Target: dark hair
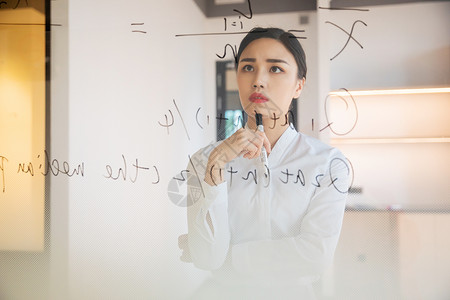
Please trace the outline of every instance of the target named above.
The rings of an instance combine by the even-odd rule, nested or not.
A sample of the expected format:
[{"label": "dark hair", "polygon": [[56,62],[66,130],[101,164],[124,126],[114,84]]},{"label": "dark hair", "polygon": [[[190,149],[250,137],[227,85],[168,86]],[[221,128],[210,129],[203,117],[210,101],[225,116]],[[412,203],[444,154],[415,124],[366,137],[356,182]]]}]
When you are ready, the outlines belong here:
[{"label": "dark hair", "polygon": [[301,45],[295,36],[291,33],[283,30],[279,28],[267,28],[255,27],[247,34],[241,42],[239,48],[236,58],[236,68],[237,68],[241,55],[245,48],[253,41],[262,38],[271,38],[280,41],[293,55],[298,67],[298,77],[301,79],[306,77],[307,68],[306,65],[306,58],[305,53]]}]

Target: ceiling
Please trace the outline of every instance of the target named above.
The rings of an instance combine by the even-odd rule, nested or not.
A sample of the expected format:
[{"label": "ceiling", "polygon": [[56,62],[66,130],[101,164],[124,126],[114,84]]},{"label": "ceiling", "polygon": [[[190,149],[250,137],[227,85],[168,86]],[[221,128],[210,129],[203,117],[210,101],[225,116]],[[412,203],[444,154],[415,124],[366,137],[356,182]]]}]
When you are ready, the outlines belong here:
[{"label": "ceiling", "polygon": [[[250,7],[253,14],[276,13],[299,11],[316,11],[317,1],[313,0],[278,0],[275,2],[272,0],[194,0],[206,17],[216,17],[235,16],[239,12],[243,15],[250,16]],[[371,6],[397,4],[417,2],[429,2],[431,1],[420,0],[330,0],[330,7],[335,8]],[[433,0],[436,1],[450,1],[448,0]]]}]

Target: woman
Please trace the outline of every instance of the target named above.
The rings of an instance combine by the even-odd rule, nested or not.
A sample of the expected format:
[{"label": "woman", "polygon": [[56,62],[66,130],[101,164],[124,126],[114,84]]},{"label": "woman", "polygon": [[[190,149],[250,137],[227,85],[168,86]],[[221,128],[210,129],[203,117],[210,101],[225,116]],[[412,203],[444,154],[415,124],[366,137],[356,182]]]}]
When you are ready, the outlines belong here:
[{"label": "woman", "polygon": [[[213,277],[194,295],[193,299],[235,299],[314,299],[312,284],[330,264],[338,241],[344,212],[350,172],[345,159],[339,151],[313,138],[298,132],[285,121],[292,100],[299,97],[305,84],[306,72],[305,54],[299,42],[292,34],[276,28],[255,28],[242,40],[237,56],[237,79],[241,104],[248,115],[247,124],[227,139],[200,150],[192,156],[189,168],[190,176],[189,181],[189,195],[192,205],[188,207],[188,244],[192,260],[197,267],[213,271]],[[261,114],[264,132],[257,130],[255,113]],[[259,158],[264,148],[268,154],[267,165],[262,164]]]}]

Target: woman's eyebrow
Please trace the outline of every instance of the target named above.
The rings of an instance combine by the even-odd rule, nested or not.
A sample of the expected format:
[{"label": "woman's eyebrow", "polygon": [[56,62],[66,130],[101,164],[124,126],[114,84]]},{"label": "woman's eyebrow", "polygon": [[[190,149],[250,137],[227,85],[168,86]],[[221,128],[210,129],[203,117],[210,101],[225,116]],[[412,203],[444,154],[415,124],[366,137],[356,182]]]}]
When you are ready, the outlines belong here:
[{"label": "woman's eyebrow", "polygon": [[284,60],[280,59],[267,59],[266,62],[273,63],[282,63],[290,65]]},{"label": "woman's eyebrow", "polygon": [[[279,59],[266,59],[266,62],[271,63],[283,63],[289,65],[285,60]],[[254,58],[244,58],[239,61],[241,62],[256,62],[256,59]]]},{"label": "woman's eyebrow", "polygon": [[244,58],[239,61],[241,62],[256,62],[256,59],[254,58]]}]

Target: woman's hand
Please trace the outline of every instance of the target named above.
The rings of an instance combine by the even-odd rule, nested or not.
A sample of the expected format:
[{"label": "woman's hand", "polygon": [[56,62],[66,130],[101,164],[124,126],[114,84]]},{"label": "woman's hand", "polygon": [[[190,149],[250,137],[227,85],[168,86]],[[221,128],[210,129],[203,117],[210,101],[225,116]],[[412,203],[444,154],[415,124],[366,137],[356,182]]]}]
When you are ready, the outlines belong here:
[{"label": "woman's hand", "polygon": [[260,156],[262,147],[265,147],[268,154],[271,152],[271,148],[270,143],[265,133],[260,131],[256,131],[246,128],[240,128],[231,136],[218,145],[211,153],[208,162],[204,181],[211,185],[217,185],[223,182],[224,180],[222,175],[224,166],[232,160],[241,155],[245,158],[252,159]]}]

